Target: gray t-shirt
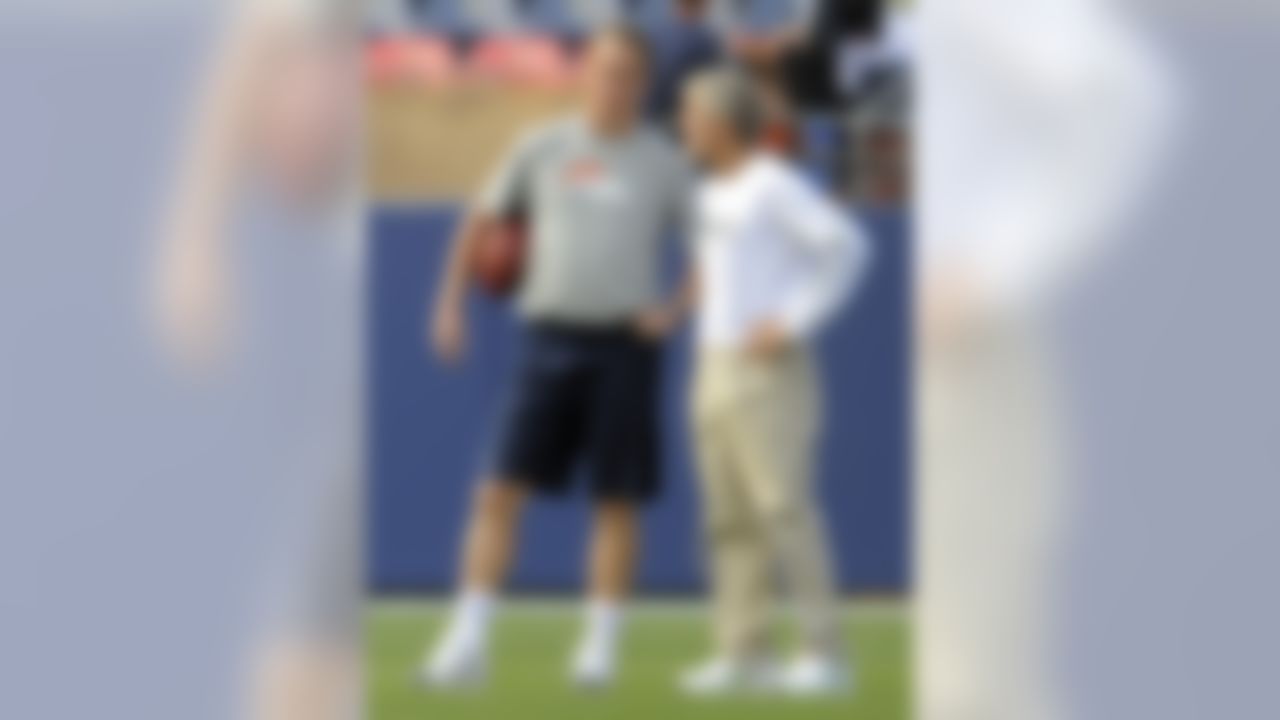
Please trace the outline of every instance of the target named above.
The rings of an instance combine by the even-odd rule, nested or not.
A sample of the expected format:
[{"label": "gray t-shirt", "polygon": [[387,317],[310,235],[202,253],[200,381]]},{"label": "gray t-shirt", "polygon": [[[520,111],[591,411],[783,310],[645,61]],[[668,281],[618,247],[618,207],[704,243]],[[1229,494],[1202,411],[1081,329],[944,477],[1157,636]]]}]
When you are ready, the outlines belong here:
[{"label": "gray t-shirt", "polygon": [[480,210],[505,216],[524,215],[529,223],[531,245],[518,300],[521,314],[528,319],[597,325],[624,322],[660,300],[660,267],[665,241],[677,230],[683,230],[692,193],[693,172],[681,152],[659,131],[641,127],[622,138],[602,138],[591,131],[581,119],[568,117],[537,128],[522,139],[484,191],[479,202]]}]

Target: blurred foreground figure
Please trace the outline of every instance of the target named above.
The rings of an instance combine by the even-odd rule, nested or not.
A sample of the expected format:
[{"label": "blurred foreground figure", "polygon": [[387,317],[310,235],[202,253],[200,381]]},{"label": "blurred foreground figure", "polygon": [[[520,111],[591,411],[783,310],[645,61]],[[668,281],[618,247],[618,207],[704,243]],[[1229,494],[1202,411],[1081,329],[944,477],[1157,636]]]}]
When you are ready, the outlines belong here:
[{"label": "blurred foreground figure", "polygon": [[1159,141],[1161,88],[1134,42],[1102,4],[1075,0],[961,0],[931,7],[925,28],[921,174],[924,221],[917,285],[917,469],[918,711],[922,720],[1049,720],[1071,716],[1061,698],[1059,612],[1063,524],[1073,476],[1064,451],[1063,410],[1042,323],[1053,295],[1096,254],[1118,211],[1132,198]]},{"label": "blurred foreground figure", "polygon": [[257,630],[243,648],[247,716],[263,720],[354,718],[360,713],[358,648],[360,487],[359,419],[363,205],[360,201],[358,3],[311,0],[245,2],[232,13],[197,103],[194,127],[182,154],[168,226],[160,249],[154,309],[162,340],[183,385],[169,431],[181,435],[162,452],[175,452],[174,474],[185,483],[215,484],[240,510],[222,532],[238,536],[225,547],[240,548],[239,565],[254,577],[235,583],[258,591],[250,600]]},{"label": "blurred foreground figure", "polygon": [[[691,151],[710,171],[698,194],[696,243],[699,275],[699,347],[693,405],[693,422],[706,510],[705,524],[714,584],[715,657],[682,678],[683,689],[697,695],[775,688],[802,696],[847,690],[851,681],[838,626],[838,602],[823,523],[815,504],[814,463],[821,426],[821,383],[810,344],[836,313],[868,263],[868,246],[839,206],[822,196],[785,161],[756,148],[765,110],[753,82],[734,70],[712,70],[697,75],[688,85],[683,118],[684,135]],[[771,577],[779,570],[794,601],[802,632],[799,655],[781,671],[774,665],[771,620]]]},{"label": "blurred foreground figure", "polygon": [[591,687],[609,684],[614,676],[624,602],[630,593],[637,550],[639,509],[660,494],[658,400],[662,342],[684,314],[683,297],[664,303],[660,296],[659,263],[669,231],[682,222],[689,184],[684,159],[661,132],[644,126],[641,118],[648,68],[646,47],[640,36],[625,28],[603,30],[591,43],[586,57],[584,106],[580,114],[553,122],[530,132],[494,178],[458,235],[434,309],[431,334],[436,353],[448,363],[460,360],[466,350],[466,304],[477,248],[517,216],[529,222],[529,248],[517,301],[526,336],[514,393],[503,421],[492,473],[478,488],[462,559],[461,590],[450,624],[423,668],[423,678],[433,685],[454,686],[484,681],[488,663],[490,627],[497,595],[507,575],[520,518],[530,492],[553,497],[567,493],[578,461],[587,461],[595,507],[586,628],[570,667],[573,682]]}]

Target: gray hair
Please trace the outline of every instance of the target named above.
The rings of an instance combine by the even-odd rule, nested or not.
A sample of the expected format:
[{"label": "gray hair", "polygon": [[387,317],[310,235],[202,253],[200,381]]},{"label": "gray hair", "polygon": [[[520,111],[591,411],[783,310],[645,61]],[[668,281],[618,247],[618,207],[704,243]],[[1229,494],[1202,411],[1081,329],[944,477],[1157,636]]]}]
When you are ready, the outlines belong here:
[{"label": "gray hair", "polygon": [[758,89],[750,77],[737,68],[726,66],[703,70],[693,75],[687,84],[687,91],[729,124],[743,139],[752,140],[759,136],[765,121],[765,109]]}]

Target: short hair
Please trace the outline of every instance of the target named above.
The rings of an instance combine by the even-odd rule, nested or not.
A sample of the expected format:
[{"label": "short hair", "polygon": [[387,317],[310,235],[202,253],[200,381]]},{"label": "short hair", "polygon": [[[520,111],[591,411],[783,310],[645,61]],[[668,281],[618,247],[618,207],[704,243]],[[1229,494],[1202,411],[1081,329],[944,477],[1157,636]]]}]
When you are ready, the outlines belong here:
[{"label": "short hair", "polygon": [[596,31],[590,38],[592,42],[607,41],[618,41],[625,45],[635,53],[647,70],[653,67],[653,50],[647,35],[634,25],[619,22],[607,25]]},{"label": "short hair", "polygon": [[708,104],[711,110],[724,119],[743,140],[754,140],[762,132],[765,121],[765,108],[756,83],[744,71],[732,66],[720,66],[696,72],[686,84],[687,91],[695,95]]}]

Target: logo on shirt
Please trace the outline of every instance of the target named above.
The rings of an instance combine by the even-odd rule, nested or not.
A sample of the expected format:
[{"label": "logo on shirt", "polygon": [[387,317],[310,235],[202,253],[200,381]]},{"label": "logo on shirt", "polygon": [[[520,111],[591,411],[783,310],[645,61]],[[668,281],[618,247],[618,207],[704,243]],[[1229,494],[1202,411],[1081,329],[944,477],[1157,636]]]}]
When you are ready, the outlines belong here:
[{"label": "logo on shirt", "polygon": [[566,177],[571,184],[581,187],[590,186],[600,181],[605,177],[607,170],[603,163],[597,159],[588,157],[579,159],[569,164],[566,169]]},{"label": "logo on shirt", "polygon": [[597,200],[613,203],[621,203],[626,201],[629,195],[626,185],[621,177],[611,172],[609,167],[597,158],[586,157],[570,162],[565,169],[565,178],[572,187],[593,197]]}]

